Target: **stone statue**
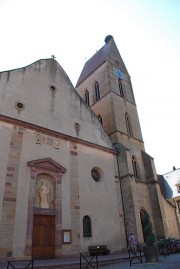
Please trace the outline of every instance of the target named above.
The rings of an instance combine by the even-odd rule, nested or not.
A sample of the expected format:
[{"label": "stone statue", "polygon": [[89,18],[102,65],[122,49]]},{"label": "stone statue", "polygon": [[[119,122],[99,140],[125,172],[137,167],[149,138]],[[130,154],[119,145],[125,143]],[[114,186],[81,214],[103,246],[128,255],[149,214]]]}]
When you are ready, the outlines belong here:
[{"label": "stone statue", "polygon": [[46,181],[44,180],[43,179],[42,185],[39,190],[40,202],[40,207],[43,208],[47,208],[48,210],[49,206],[48,199],[49,190],[46,185]]}]

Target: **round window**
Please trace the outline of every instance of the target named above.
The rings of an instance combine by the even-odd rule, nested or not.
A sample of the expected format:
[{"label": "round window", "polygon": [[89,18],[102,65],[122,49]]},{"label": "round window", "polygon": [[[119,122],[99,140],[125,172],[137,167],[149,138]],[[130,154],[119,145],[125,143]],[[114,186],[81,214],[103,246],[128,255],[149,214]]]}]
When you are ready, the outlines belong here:
[{"label": "round window", "polygon": [[24,104],[20,102],[16,102],[15,106],[19,113],[20,112],[24,109]]},{"label": "round window", "polygon": [[93,179],[97,182],[100,181],[101,177],[101,173],[100,172],[97,168],[93,168],[91,171],[91,175]]},{"label": "round window", "polygon": [[53,93],[54,92],[56,91],[56,87],[52,85],[51,84],[50,89]]},{"label": "round window", "polygon": [[23,109],[24,107],[25,106],[21,103],[18,103],[16,104],[19,109]]}]

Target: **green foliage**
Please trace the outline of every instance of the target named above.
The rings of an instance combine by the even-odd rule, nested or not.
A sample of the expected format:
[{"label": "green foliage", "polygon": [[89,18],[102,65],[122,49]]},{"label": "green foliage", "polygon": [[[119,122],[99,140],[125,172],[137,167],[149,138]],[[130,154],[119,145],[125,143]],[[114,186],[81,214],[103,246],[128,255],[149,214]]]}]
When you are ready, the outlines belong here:
[{"label": "green foliage", "polygon": [[168,238],[164,239],[160,239],[157,243],[160,248],[166,248],[164,247],[170,248],[172,244],[172,239],[171,238]]},{"label": "green foliage", "polygon": [[161,239],[157,242],[159,247],[162,248],[166,247],[166,239]]},{"label": "green foliage", "polygon": [[151,234],[152,226],[150,222],[148,223],[144,226],[144,227],[143,231],[146,236],[149,234]]},{"label": "green foliage", "polygon": [[150,218],[148,213],[145,211],[143,211],[143,220],[142,218],[143,224],[147,225],[145,224],[148,224],[150,222]]},{"label": "green foliage", "polygon": [[151,246],[153,246],[155,242],[155,236],[152,232],[148,237],[147,235],[146,241],[146,245]]},{"label": "green foliage", "polygon": [[152,223],[151,225],[149,214],[145,211],[144,211],[141,218],[142,225],[144,238],[145,238],[145,242],[147,246],[153,246],[155,242],[155,236],[152,231]]},{"label": "green foliage", "polygon": [[172,239],[170,238],[169,238],[165,239],[166,248],[167,246],[168,248],[171,247],[172,243]]}]

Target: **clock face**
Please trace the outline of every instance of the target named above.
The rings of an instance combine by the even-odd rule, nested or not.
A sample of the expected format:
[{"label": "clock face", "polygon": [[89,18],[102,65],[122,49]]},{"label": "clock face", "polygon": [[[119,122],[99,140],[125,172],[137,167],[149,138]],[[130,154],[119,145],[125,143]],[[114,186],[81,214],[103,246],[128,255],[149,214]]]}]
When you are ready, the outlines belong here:
[{"label": "clock face", "polygon": [[123,72],[116,68],[114,68],[115,73],[119,78],[124,79],[125,78],[125,74]]}]

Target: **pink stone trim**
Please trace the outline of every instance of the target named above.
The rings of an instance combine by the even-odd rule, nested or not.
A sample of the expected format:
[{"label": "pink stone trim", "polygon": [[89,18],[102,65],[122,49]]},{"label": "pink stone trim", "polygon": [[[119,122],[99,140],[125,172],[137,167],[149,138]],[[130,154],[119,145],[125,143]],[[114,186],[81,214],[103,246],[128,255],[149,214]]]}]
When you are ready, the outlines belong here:
[{"label": "pink stone trim", "polygon": [[6,202],[16,202],[16,198],[12,198],[4,197],[3,201]]},{"label": "pink stone trim", "polygon": [[15,170],[14,167],[8,166],[7,169],[7,171],[14,171]]},{"label": "pink stone trim", "polygon": [[71,151],[71,155],[73,155],[77,156],[79,154],[77,152],[73,151]]},{"label": "pink stone trim", "polygon": [[13,177],[13,174],[6,173],[6,176],[9,177]]}]

